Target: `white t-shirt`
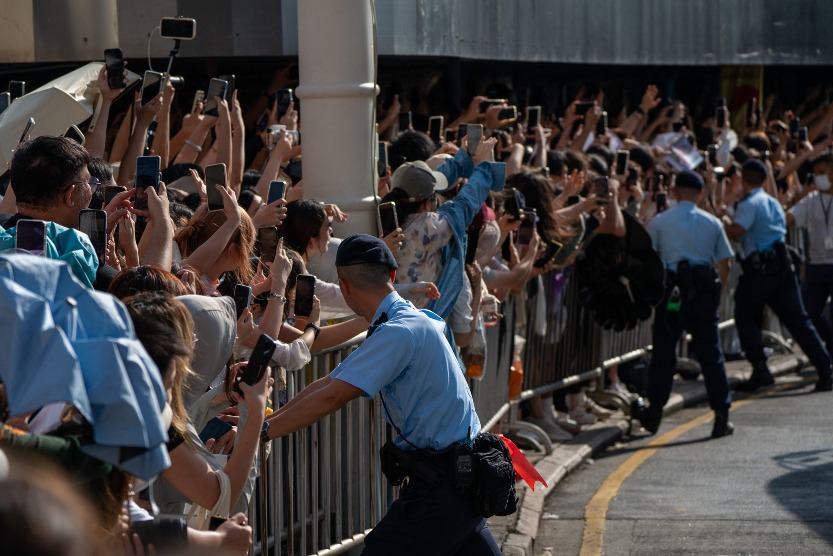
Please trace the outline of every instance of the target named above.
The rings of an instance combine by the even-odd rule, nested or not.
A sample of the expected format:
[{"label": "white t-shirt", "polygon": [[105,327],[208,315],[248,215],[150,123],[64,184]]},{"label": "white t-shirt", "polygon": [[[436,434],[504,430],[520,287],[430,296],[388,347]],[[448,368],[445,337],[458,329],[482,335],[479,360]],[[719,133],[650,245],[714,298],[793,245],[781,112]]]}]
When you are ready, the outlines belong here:
[{"label": "white t-shirt", "polygon": [[833,194],[821,194],[815,190],[788,211],[795,219],[796,225],[807,230],[809,243],[808,254],[810,264],[833,264]]}]

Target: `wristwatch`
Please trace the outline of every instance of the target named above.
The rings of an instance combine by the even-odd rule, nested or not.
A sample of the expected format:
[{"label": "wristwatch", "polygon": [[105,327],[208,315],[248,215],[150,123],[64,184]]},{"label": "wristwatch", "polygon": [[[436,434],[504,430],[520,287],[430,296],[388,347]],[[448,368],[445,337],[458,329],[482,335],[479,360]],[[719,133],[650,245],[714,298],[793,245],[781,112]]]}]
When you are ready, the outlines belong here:
[{"label": "wristwatch", "polygon": [[305,332],[309,329],[313,329],[314,333],[314,339],[318,339],[317,338],[321,331],[319,326],[311,322],[305,326],[304,331]]}]

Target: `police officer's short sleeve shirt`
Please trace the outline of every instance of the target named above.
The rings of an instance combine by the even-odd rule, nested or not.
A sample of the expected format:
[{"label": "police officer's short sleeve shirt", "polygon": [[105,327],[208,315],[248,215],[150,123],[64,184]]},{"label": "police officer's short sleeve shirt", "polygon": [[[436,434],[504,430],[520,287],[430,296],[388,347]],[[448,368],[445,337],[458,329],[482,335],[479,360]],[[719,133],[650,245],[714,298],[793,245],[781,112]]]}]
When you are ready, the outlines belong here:
[{"label": "police officer's short sleeve shirt", "polygon": [[764,192],[762,188],[756,188],[739,202],[735,211],[733,222],[743,227],[747,231],[739,238],[745,258],[755,252],[770,250],[776,242],[783,241],[786,231],[786,218],[783,210],[778,201]]},{"label": "police officer's short sleeve shirt", "polygon": [[692,201],[682,201],[671,209],[655,216],[647,228],[653,244],[668,270],[676,272],[679,261],[687,260],[693,266],[708,266],[715,262],[733,257],[733,252],[721,222],[714,216],[698,208]]},{"label": "police officer's short sleeve shirt", "polygon": [[[366,396],[371,398],[381,391],[393,422],[416,447],[440,450],[466,439],[469,433],[473,437],[480,431],[480,424],[469,389],[456,355],[444,336],[445,322],[431,312],[418,310],[394,291],[383,300],[374,317],[374,323],[384,312],[388,317],[361,346],[332,371],[330,378],[346,382],[364,391]],[[394,440],[399,446],[406,449],[411,448],[400,436]]]}]

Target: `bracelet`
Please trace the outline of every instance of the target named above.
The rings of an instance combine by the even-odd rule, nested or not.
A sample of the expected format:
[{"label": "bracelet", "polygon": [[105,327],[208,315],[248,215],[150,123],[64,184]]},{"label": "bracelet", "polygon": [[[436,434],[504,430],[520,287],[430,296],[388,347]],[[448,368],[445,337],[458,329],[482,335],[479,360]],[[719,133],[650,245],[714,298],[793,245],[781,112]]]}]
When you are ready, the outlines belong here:
[{"label": "bracelet", "polygon": [[317,338],[321,331],[319,327],[313,323],[311,322],[305,326],[304,331],[305,332],[309,329],[313,329],[314,333],[314,339],[318,339]]},{"label": "bracelet", "polygon": [[189,139],[188,138],[185,142],[186,145],[191,147],[197,151],[198,153],[202,152],[202,147],[198,145]]},{"label": "bracelet", "polygon": [[287,299],[284,295],[277,293],[270,293],[268,297],[277,299],[280,301],[286,303]]}]

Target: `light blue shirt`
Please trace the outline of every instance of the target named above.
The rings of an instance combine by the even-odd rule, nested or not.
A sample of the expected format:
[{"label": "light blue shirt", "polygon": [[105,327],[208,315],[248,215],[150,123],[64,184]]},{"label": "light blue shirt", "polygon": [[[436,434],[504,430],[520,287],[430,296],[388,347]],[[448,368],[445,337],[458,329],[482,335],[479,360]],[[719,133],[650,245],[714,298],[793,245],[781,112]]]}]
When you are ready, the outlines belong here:
[{"label": "light blue shirt", "polygon": [[682,201],[672,208],[655,216],[649,223],[648,230],[654,247],[663,261],[666,269],[676,273],[679,261],[688,260],[691,266],[710,266],[712,263],[733,257],[733,251],[720,220],[699,208],[692,201]]},{"label": "light blue shirt", "polygon": [[[433,312],[418,310],[394,291],[384,299],[373,318],[374,324],[383,312],[389,317],[363,344],[331,372],[330,378],[344,381],[364,391],[367,397],[372,398],[381,390],[390,413],[390,417],[381,409],[387,421],[391,420],[416,447],[442,450],[457,442],[464,442],[469,434],[473,438],[480,432],[480,424],[469,389],[455,353],[444,336],[445,322]],[[395,443],[403,449],[412,449],[401,436],[396,436]]]},{"label": "light blue shirt", "polygon": [[764,192],[762,188],[756,188],[739,202],[735,211],[733,222],[743,227],[746,231],[740,238],[744,258],[750,256],[753,252],[770,250],[776,242],[783,241],[786,233],[786,219],[785,214],[778,201]]}]

